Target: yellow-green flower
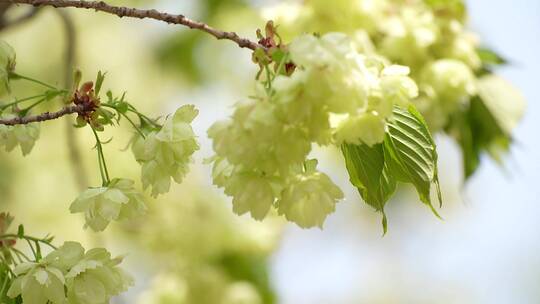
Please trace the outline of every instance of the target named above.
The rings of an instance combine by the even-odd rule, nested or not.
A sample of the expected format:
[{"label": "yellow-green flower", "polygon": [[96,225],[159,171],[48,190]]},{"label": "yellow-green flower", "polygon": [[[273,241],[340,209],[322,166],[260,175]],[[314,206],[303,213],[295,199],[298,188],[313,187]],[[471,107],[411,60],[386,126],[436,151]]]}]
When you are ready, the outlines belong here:
[{"label": "yellow-green flower", "polygon": [[86,252],[75,265],[72,266],[65,276],[66,280],[68,304],[102,304],[109,303],[111,297],[120,293],[126,290],[133,284],[133,280],[130,276],[117,266],[122,260],[121,258],[112,258],[109,252],[102,248],[94,248]]},{"label": "yellow-green flower", "polygon": [[0,146],[4,146],[6,151],[10,152],[19,146],[24,157],[25,156],[30,153],[34,146],[40,135],[40,127],[38,123],[30,123],[32,124],[10,126],[0,125]]},{"label": "yellow-green flower", "polygon": [[84,213],[86,222],[84,227],[89,227],[95,231],[103,231],[111,221],[116,220],[128,219],[145,212],[146,208],[142,195],[133,188],[133,181],[126,179],[114,179],[106,186],[95,188],[90,188],[81,193],[77,199],[71,205],[69,210],[73,213]]},{"label": "yellow-green flower", "polygon": [[19,264],[14,270],[16,277],[6,295],[12,298],[22,295],[23,304],[108,304],[111,297],[124,291],[133,284],[133,279],[117,266],[122,260],[121,258],[112,258],[109,252],[102,248],[96,248],[86,251],[78,242],[65,242],[62,246],[50,253],[39,262],[31,262]]},{"label": "yellow-green flower", "polygon": [[14,298],[21,294],[24,304],[44,304],[48,303],[57,304],[61,304],[65,303],[65,296],[64,289],[65,279],[61,270],[55,267],[49,265],[45,262],[40,263],[30,262],[17,265],[13,272],[17,275],[7,293],[9,297]]},{"label": "yellow-green flower", "polygon": [[321,228],[327,216],[331,213],[335,211],[335,205],[339,200],[343,198],[343,194],[337,185],[334,184],[326,174],[316,171],[316,161],[311,160],[306,163],[306,172],[294,176],[293,180],[289,182],[281,194],[281,199],[277,201],[278,207],[278,213],[285,216],[288,220],[293,222],[303,228],[309,228],[317,226]]},{"label": "yellow-green flower", "polygon": [[152,196],[156,197],[157,195],[165,193],[169,191],[171,177],[176,183],[181,183],[184,177],[189,170],[188,166],[192,160],[192,155],[199,147],[190,123],[197,116],[198,112],[193,105],[185,105],[178,109],[175,114],[167,118],[160,131],[153,131],[146,135],[145,138],[137,137],[132,146],[132,150],[137,160],[142,165],[141,176],[142,182],[145,189],[150,186],[152,187]]}]

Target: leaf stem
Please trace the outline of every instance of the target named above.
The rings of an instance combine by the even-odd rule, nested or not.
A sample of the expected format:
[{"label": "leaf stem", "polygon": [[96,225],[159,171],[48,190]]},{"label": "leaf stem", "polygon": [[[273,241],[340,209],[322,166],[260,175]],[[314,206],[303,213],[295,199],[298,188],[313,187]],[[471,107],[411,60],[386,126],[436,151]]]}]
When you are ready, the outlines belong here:
[{"label": "leaf stem", "polygon": [[129,104],[128,105],[128,111],[129,111],[138,115],[139,119],[142,120],[144,119],[147,122],[154,126],[154,127],[161,128],[161,125],[154,120],[148,117],[137,110],[133,105]]},{"label": "leaf stem", "polygon": [[28,256],[18,249],[14,247],[13,247],[11,248],[10,249],[10,250],[16,253],[16,254],[19,258],[21,262],[25,262],[23,261],[21,260],[23,259],[20,259],[21,256],[29,262],[33,261],[28,257]]},{"label": "leaf stem", "polygon": [[132,125],[139,135],[141,135],[142,138],[146,139],[146,136],[144,134],[136,124],[124,113],[119,112],[120,114],[121,115],[126,118],[131,125]]},{"label": "leaf stem", "polygon": [[[126,118],[128,121],[143,138],[146,138],[144,134],[140,129],[133,121],[129,116],[122,112],[118,110],[118,108],[111,104],[103,104],[100,106],[102,106],[114,109],[116,110],[118,114]],[[135,112],[132,110],[128,108],[128,111],[132,112],[136,114],[140,117],[139,113]]]},{"label": "leaf stem", "polygon": [[90,126],[92,130],[96,140],[96,148],[98,152],[98,159],[102,181],[102,186],[106,186],[110,183],[110,179],[105,159],[103,151],[102,144],[100,140],[96,130],[91,126]]},{"label": "leaf stem", "polygon": [[16,80],[16,79],[20,79],[35,83],[48,88],[54,90],[58,91],[59,90],[55,87],[42,81],[26,76],[11,72],[9,75],[9,77]]},{"label": "leaf stem", "polygon": [[0,239],[27,239],[31,241],[38,242],[47,245],[53,249],[58,249],[48,241],[45,239],[41,239],[34,237],[26,235],[18,236],[20,235],[14,234],[2,234],[4,235],[0,235]]},{"label": "leaf stem", "polygon": [[28,239],[26,239],[27,242],[32,252],[32,253],[36,259],[37,261],[37,257],[38,257],[36,252],[30,240]]},{"label": "leaf stem", "polygon": [[[2,287],[0,291],[0,297],[4,297],[4,293],[7,286],[7,284],[9,280],[9,276],[7,275],[6,275],[2,284]],[[9,270],[9,267],[5,267],[8,268]]]},{"label": "leaf stem", "polygon": [[44,97],[35,102],[20,112],[24,114],[21,116],[25,116],[30,110],[43,102],[47,100],[47,97]]},{"label": "leaf stem", "polygon": [[17,99],[12,102],[2,105],[0,105],[0,110],[3,110],[9,107],[20,103],[23,102],[38,98],[43,97],[47,96],[46,95],[45,93],[41,94],[28,97],[21,99]]}]

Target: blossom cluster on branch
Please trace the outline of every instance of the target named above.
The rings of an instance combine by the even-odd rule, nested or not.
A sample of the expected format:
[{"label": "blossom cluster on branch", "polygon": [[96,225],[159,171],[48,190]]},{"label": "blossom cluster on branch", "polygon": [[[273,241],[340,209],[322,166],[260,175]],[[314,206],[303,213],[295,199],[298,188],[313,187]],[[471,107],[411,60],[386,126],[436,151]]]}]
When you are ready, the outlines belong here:
[{"label": "blossom cluster on branch", "polygon": [[[409,183],[416,189],[420,201],[439,216],[432,202],[432,188],[436,189],[438,201],[442,204],[438,178],[437,151],[432,134],[444,133],[456,139],[463,152],[465,178],[470,177],[478,167],[481,155],[487,153],[497,160],[509,150],[513,129],[521,118],[524,102],[518,92],[493,73],[493,68],[505,61],[495,53],[481,47],[475,36],[466,29],[466,11],[463,1],[403,0],[352,0],[287,2],[262,10],[268,21],[264,31],[257,30],[257,42],[214,28],[181,15],[110,5],[101,1],[55,0],[8,0],[13,4],[90,9],[123,17],[148,18],[199,30],[219,39],[227,39],[253,51],[252,60],[260,69],[254,79],[255,91],[250,98],[235,105],[231,117],[214,123],[207,133],[212,140],[215,155],[206,160],[212,164],[212,181],[232,198],[232,210],[239,215],[248,213],[258,221],[276,214],[303,228],[322,227],[344,194],[328,175],[317,169],[318,163],[310,154],[314,145],[334,147],[341,150],[350,181],[365,202],[382,214],[383,231],[388,231],[385,207],[400,183]],[[95,81],[82,82],[82,72],[74,71],[72,88],[60,88],[17,72],[15,50],[6,42],[0,40],[0,97],[9,96],[11,100],[0,103],[0,146],[9,152],[19,146],[23,155],[30,153],[39,137],[41,123],[73,114],[77,114],[75,127],[89,129],[94,137],[101,185],[87,188],[71,203],[70,212],[83,214],[86,226],[97,232],[104,231],[112,222],[134,218],[146,213],[145,195],[131,179],[117,177],[108,170],[102,131],[125,122],[132,126],[131,150],[139,166],[142,188],[155,198],[171,191],[171,181],[182,184],[199,144],[192,124],[199,111],[192,105],[183,105],[167,117],[154,119],[140,112],[125,97],[102,91],[105,74],[99,72]],[[125,291],[132,281],[118,266],[122,258],[113,258],[106,249],[85,250],[78,242],[68,242],[56,249],[49,238],[40,239],[25,235],[22,225],[15,235],[6,232],[12,218],[5,214],[0,214],[0,275],[5,287],[0,294],[15,303],[109,303],[110,297]],[[13,81],[24,81],[44,89],[41,94],[20,98],[10,89]],[[32,113],[53,101],[60,101],[63,107],[52,112]],[[18,240],[26,240],[34,257],[29,257],[15,246]],[[43,257],[41,245],[52,247],[51,252]]]}]

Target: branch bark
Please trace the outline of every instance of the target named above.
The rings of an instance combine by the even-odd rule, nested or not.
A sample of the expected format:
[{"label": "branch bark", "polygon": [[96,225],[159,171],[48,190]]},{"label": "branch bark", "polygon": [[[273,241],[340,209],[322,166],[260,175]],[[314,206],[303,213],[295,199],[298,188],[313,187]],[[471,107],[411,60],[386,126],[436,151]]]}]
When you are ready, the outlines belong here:
[{"label": "branch bark", "polygon": [[207,33],[218,39],[226,39],[235,42],[239,47],[254,50],[258,48],[267,49],[258,43],[239,36],[234,32],[227,32],[216,29],[202,22],[196,21],[188,18],[183,15],[179,14],[178,15],[161,12],[154,9],[147,10],[110,5],[102,1],[59,0],[0,0],[0,3],[28,4],[36,7],[47,6],[51,6],[57,8],[66,8],[71,7],[76,8],[91,9],[115,15],[121,17],[127,17],[143,19],[147,18],[165,22],[171,24],[176,24],[199,30]]},{"label": "branch bark", "polygon": [[19,117],[9,118],[4,118],[0,119],[0,125],[6,125],[10,126],[23,124],[27,124],[36,122],[40,122],[57,119],[63,116],[72,114],[77,113],[85,113],[93,110],[94,106],[91,104],[81,104],[75,105],[67,106],[56,112],[46,112],[38,115],[30,116]]}]

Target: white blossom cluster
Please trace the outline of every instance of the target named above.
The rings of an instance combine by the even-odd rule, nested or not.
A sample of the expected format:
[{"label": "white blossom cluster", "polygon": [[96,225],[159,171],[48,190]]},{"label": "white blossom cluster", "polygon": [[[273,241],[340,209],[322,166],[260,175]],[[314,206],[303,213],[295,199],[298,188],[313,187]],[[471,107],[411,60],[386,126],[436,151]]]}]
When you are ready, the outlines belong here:
[{"label": "white blossom cluster", "polygon": [[208,133],[212,139],[216,155],[214,159],[214,183],[225,188],[225,193],[233,197],[233,209],[237,214],[250,213],[255,219],[262,220],[273,206],[289,220],[303,227],[322,226],[327,215],[334,211],[336,202],[344,196],[341,191],[326,174],[316,170],[316,161],[307,159],[313,143],[321,145],[339,145],[345,142],[372,145],[383,141],[386,130],[386,120],[391,117],[393,105],[407,103],[419,93],[414,81],[407,76],[410,71],[407,67],[392,65],[382,58],[375,56],[367,56],[359,52],[358,45],[344,33],[330,33],[319,37],[312,35],[301,35],[289,45],[289,53],[297,69],[291,76],[278,75],[272,80],[270,92],[261,88],[250,102],[238,105],[230,120],[218,122],[212,126]]}]

